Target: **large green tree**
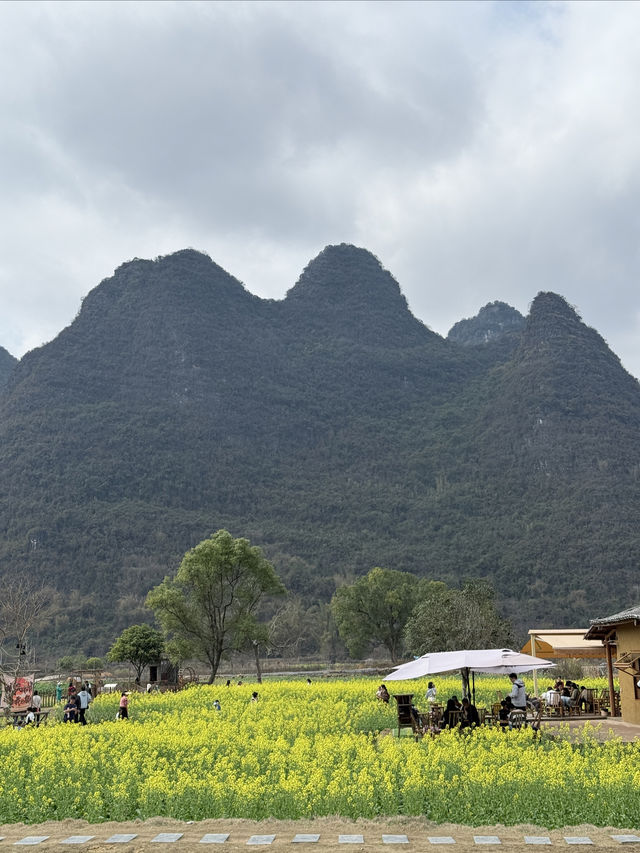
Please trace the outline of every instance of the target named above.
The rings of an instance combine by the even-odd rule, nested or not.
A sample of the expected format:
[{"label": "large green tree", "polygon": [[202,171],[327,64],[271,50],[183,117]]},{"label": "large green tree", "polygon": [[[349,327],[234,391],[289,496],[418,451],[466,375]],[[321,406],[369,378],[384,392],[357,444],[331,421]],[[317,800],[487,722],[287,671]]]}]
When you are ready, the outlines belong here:
[{"label": "large green tree", "polygon": [[419,579],[410,573],[377,567],[370,570],[368,574],[352,584],[341,587],[334,594],[331,605],[338,631],[352,656],[361,658],[373,645],[381,644],[385,646],[394,662],[400,658],[403,650],[403,636],[406,623],[415,605],[420,584]]},{"label": "large green tree", "polygon": [[131,625],[125,629],[112,645],[107,654],[107,660],[114,662],[128,662],[135,668],[137,681],[140,681],[144,667],[158,662],[165,653],[164,635],[147,624]]},{"label": "large green tree", "polygon": [[261,635],[256,615],[260,603],[266,595],[283,594],[285,590],[272,565],[263,555],[261,550],[242,538],[234,539],[228,531],[220,530],[185,554],[175,578],[165,577],[164,581],[148,593],[146,603],[154,612],[168,639],[168,646],[173,658],[194,658],[208,664],[210,668],[209,683],[213,682],[223,655],[229,650],[241,648]]},{"label": "large green tree", "polygon": [[460,588],[449,588],[443,583],[434,581],[422,584],[420,599],[406,624],[405,639],[407,648],[412,654],[421,655],[429,652],[481,648],[497,648],[510,645],[513,640],[511,624],[501,616],[495,603],[495,590],[485,579],[473,579],[465,581]]}]

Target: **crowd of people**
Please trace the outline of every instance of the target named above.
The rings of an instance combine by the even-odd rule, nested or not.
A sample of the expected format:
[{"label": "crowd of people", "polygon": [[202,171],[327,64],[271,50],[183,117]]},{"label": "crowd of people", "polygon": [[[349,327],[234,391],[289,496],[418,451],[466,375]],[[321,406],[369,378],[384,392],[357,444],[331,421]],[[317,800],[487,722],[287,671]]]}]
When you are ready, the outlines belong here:
[{"label": "crowd of people", "polygon": [[[559,707],[570,712],[574,707],[591,714],[594,710],[593,691],[570,680],[558,680],[538,697],[531,697],[527,695],[524,682],[516,673],[510,673],[509,678],[511,685],[510,694],[499,701],[499,710],[493,709],[497,724],[506,729],[527,723],[527,713],[533,714],[532,725],[534,729],[538,728],[540,715],[550,707]],[[481,724],[480,715],[475,705],[466,697],[460,701],[456,695],[451,696],[443,707],[437,703],[437,689],[433,681],[429,681],[425,697],[429,709],[427,713],[422,713],[412,706],[411,713],[416,726],[433,734],[447,728],[472,728]],[[376,693],[377,699],[387,704],[391,698],[385,685],[381,683]]]}]

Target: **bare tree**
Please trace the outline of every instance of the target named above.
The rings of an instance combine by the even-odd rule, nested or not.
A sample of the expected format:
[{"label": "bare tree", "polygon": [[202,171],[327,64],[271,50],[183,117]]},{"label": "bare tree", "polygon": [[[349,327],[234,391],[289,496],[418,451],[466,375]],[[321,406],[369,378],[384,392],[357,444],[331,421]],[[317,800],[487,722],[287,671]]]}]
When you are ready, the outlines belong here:
[{"label": "bare tree", "polygon": [[38,584],[30,578],[4,579],[0,604],[0,681],[4,689],[6,702],[11,705],[16,679],[25,672],[28,667],[32,666],[29,653],[29,636],[32,630],[39,626],[48,617],[51,605],[52,591],[42,584]]}]

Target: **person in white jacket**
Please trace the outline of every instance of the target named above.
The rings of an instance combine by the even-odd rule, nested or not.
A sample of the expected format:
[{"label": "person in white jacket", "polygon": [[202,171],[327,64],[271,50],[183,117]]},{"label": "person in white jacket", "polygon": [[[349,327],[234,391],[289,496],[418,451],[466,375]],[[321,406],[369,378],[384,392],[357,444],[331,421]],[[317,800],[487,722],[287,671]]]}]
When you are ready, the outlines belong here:
[{"label": "person in white jacket", "polygon": [[513,672],[509,676],[512,686],[510,697],[513,705],[515,709],[520,709],[526,711],[526,694],[524,682]]}]

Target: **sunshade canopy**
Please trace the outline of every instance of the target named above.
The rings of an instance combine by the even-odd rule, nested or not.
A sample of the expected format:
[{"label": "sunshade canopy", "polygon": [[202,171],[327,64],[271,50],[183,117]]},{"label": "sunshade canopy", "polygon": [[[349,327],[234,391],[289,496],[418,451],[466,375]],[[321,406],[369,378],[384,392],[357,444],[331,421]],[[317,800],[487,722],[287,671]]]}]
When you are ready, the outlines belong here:
[{"label": "sunshade canopy", "polygon": [[484,650],[466,650],[430,653],[397,667],[385,677],[385,681],[403,680],[419,678],[434,674],[463,670],[501,674],[518,673],[540,668],[547,668],[555,666],[551,661],[507,649],[486,649]]},{"label": "sunshade canopy", "polygon": [[607,655],[600,639],[583,639],[588,629],[569,629],[541,630],[533,629],[529,632],[529,640],[522,649],[522,653],[533,654],[539,654],[551,659],[566,658],[603,658]]}]

